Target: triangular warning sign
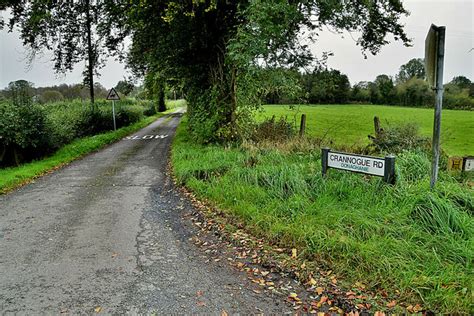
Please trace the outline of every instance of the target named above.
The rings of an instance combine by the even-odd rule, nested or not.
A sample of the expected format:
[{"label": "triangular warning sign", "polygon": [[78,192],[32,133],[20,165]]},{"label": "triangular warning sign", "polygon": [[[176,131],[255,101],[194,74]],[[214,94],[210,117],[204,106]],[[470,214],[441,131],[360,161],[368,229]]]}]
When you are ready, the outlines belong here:
[{"label": "triangular warning sign", "polygon": [[109,92],[106,99],[109,100],[120,100],[120,98],[118,94],[114,88],[112,88]]}]

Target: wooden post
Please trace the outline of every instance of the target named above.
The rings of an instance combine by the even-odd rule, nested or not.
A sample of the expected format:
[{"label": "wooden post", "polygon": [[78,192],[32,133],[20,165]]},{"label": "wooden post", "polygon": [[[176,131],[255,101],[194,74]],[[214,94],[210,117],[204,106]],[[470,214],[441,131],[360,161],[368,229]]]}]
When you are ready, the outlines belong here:
[{"label": "wooden post", "polygon": [[384,173],[384,177],[383,178],[386,183],[391,184],[395,184],[395,156],[391,155],[385,157]]},{"label": "wooden post", "polygon": [[377,116],[374,116],[374,123],[375,137],[378,138],[379,138],[381,133],[380,120]]},{"label": "wooden post", "polygon": [[304,114],[302,114],[301,118],[299,134],[300,137],[304,136],[306,124],[306,115]]},{"label": "wooden post", "polygon": [[322,164],[322,173],[323,177],[326,175],[328,167],[328,154],[330,150],[329,148],[322,148],[321,162]]}]

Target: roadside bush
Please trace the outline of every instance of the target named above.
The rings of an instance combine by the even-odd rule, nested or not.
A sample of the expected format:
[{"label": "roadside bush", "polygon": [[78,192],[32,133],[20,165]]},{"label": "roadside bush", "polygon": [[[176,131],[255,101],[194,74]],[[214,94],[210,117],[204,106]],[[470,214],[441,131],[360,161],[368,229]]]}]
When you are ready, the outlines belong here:
[{"label": "roadside bush", "polygon": [[[6,102],[0,103],[0,166],[18,165],[19,163],[39,158],[54,151],[78,138],[108,131],[113,129],[113,121],[112,108],[110,102],[103,100],[99,100],[93,109],[89,104],[79,101],[57,102],[38,105],[16,105]],[[130,125],[142,119],[146,106],[150,106],[151,102],[141,102],[138,106],[134,100],[126,99],[116,103],[116,118],[117,128]]]},{"label": "roadside bush", "polygon": [[117,128],[124,126],[127,126],[136,122],[143,118],[144,110],[143,108],[136,106],[128,106],[126,107],[119,107],[117,111],[116,112],[116,120]]},{"label": "roadside bush", "polygon": [[49,141],[48,137],[49,131],[45,112],[41,107],[34,105],[22,106],[18,106],[8,103],[2,103],[0,106],[0,165],[8,165],[13,164],[17,165],[23,160],[36,158],[47,152],[49,147]]},{"label": "roadside bush", "polygon": [[289,123],[286,119],[282,117],[278,120],[275,120],[275,116],[270,119],[268,119],[256,125],[253,135],[252,134],[251,139],[258,142],[259,141],[267,140],[276,141],[288,139],[295,135],[294,129],[291,123]]},{"label": "roadside bush", "polygon": [[143,115],[147,116],[151,116],[156,114],[157,112],[155,105],[150,101],[151,102],[147,102],[146,106],[144,103],[144,108]]},{"label": "roadside bush", "polygon": [[374,148],[374,151],[394,153],[399,153],[408,150],[420,149],[424,150],[429,149],[429,138],[420,136],[418,124],[413,123],[407,123],[405,124],[388,126],[375,137],[371,138],[372,142],[369,146]]}]

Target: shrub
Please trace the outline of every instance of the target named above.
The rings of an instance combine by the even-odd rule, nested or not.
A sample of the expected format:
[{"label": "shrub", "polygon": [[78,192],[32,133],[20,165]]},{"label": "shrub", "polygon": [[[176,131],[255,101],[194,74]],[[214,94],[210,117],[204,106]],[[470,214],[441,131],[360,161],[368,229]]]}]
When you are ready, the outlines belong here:
[{"label": "shrub", "polygon": [[369,146],[374,148],[377,151],[383,152],[398,153],[408,150],[421,149],[425,150],[429,148],[429,138],[420,136],[418,124],[412,123],[407,123],[399,125],[389,126],[382,131],[375,137],[371,138],[372,142]]},{"label": "shrub", "polygon": [[18,165],[24,159],[33,159],[47,152],[50,147],[48,137],[49,131],[47,123],[46,115],[43,109],[36,105],[22,106],[18,106],[8,103],[2,103],[0,106],[0,165],[6,165],[13,164]]},{"label": "shrub", "polygon": [[279,120],[275,120],[275,116],[270,119],[268,119],[257,125],[251,138],[255,141],[269,140],[276,141],[288,139],[295,135],[294,129],[291,123],[287,122],[285,118],[281,117]]},{"label": "shrub", "polygon": [[143,112],[144,112],[143,108],[136,106],[129,106],[127,107],[119,107],[117,111],[116,112],[116,121],[117,127],[127,126],[136,122],[143,118]]}]

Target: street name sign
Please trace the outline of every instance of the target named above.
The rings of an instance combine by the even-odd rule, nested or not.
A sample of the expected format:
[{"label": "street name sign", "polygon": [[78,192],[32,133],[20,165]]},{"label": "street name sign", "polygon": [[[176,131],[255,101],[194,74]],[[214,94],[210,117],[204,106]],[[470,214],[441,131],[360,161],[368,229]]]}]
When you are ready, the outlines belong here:
[{"label": "street name sign", "polygon": [[470,171],[474,171],[474,156],[468,156],[470,157],[465,157],[464,160],[463,170],[467,172]]},{"label": "street name sign", "polygon": [[108,94],[106,99],[109,100],[120,100],[120,98],[118,94],[114,88],[111,88],[111,89]]},{"label": "street name sign", "polygon": [[365,174],[376,176],[383,177],[385,182],[392,184],[395,182],[395,156],[387,156],[384,158],[368,156],[332,151],[328,148],[322,148],[322,172],[324,176],[327,172],[327,168],[331,168]]}]

